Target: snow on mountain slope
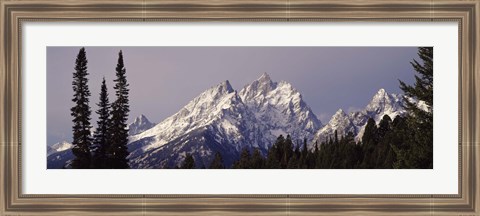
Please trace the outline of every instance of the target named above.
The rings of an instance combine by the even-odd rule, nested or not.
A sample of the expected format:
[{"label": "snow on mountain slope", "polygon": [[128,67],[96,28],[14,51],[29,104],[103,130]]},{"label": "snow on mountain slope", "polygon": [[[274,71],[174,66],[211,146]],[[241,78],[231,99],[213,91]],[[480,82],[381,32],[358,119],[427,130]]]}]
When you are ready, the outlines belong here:
[{"label": "snow on mountain slope", "polygon": [[403,106],[403,96],[395,94],[388,94],[384,89],[380,89],[367,106],[364,111],[364,114],[369,115],[367,116],[374,117],[375,122],[379,122],[384,115],[389,115],[393,120],[397,115],[401,115],[406,112]]},{"label": "snow on mountain slope", "polygon": [[275,140],[281,133],[285,136],[289,134],[295,139],[303,140],[303,138],[312,139],[314,134],[323,125],[320,121],[304,101],[301,95],[291,84],[284,81],[277,83],[272,81],[269,75],[264,73],[261,77],[242,89],[239,94],[244,102],[255,115],[259,121],[263,123],[265,127],[261,134],[268,140]]},{"label": "snow on mountain slope", "polygon": [[[229,145],[225,147],[239,152],[243,146],[250,145],[259,147],[255,139],[250,139],[256,124],[256,120],[254,116],[243,103],[236,91],[234,91],[229,82],[226,81],[207,90],[194,99],[178,112],[150,129],[137,135],[130,137],[130,141],[129,148],[132,152],[129,156],[132,167],[151,167],[156,168],[168,162],[169,165],[179,165],[185,155],[186,152],[203,152],[205,160],[214,155],[215,151],[219,150],[203,145],[207,138],[205,134],[208,134],[208,139],[218,144]],[[149,157],[153,154],[166,154],[171,156],[157,159]],[[155,161],[155,164],[145,162],[151,160]],[[166,149],[170,152],[165,153]]]},{"label": "snow on mountain slope", "polygon": [[[385,113],[393,119],[398,115],[404,115],[406,110],[402,107],[403,99],[401,95],[389,94],[383,89],[379,90],[363,110],[347,114],[341,109],[336,112],[324,127],[303,99],[300,93],[290,84],[284,81],[278,82],[273,82],[268,74],[263,74],[260,78],[247,85],[238,92],[233,89],[229,82],[225,81],[202,92],[176,113],[155,125],[142,115],[136,118],[129,126],[130,132],[128,148],[130,153],[128,157],[131,168],[173,168],[180,165],[188,153],[194,156],[197,168],[208,167],[216,152],[220,152],[227,167],[231,165],[238,157],[242,148],[259,148],[264,155],[279,135],[291,135],[294,139],[301,140],[307,137],[310,149],[315,144],[311,140],[323,142],[337,130],[339,137],[351,131],[356,135],[356,140],[360,140],[368,118],[373,118],[378,124]],[[57,144],[54,149],[64,149],[53,153],[53,147],[49,150],[48,168],[60,168],[73,157],[67,145]]]},{"label": "snow on mountain slope", "polygon": [[130,143],[150,137],[154,137],[155,141],[144,147],[144,150],[158,147],[179,136],[206,125],[216,118],[219,113],[224,109],[222,108],[228,109],[231,105],[236,94],[228,81],[226,81],[218,85],[207,90],[191,101],[177,113],[158,124],[152,128],[134,136],[130,136]]},{"label": "snow on mountain slope", "polygon": [[[324,141],[328,141],[329,137],[333,137],[335,130],[336,130],[339,135],[347,134],[349,132],[356,134],[358,133],[358,129],[354,123],[353,123],[351,118],[341,109],[339,109],[332,117],[328,124],[319,130],[315,136],[314,140],[319,142],[320,143]],[[314,142],[310,143],[310,147],[314,147]]]},{"label": "snow on mountain slope", "polygon": [[128,125],[129,132],[129,136],[135,135],[143,132],[155,126],[155,123],[150,122],[146,117],[147,116],[143,115],[143,114],[134,119],[134,121]]},{"label": "snow on mountain slope", "polygon": [[208,165],[216,151],[222,154],[227,166],[237,158],[242,148],[259,148],[264,154],[281,133],[285,136],[289,134],[298,139],[312,139],[314,134],[321,126],[320,122],[303,100],[299,92],[286,82],[274,83],[267,74],[263,74],[260,78],[245,87],[238,93],[233,90],[228,80],[207,90],[194,99],[178,112],[150,129],[144,132],[131,137],[129,147],[131,153],[129,157],[132,167],[149,168],[174,167],[179,165],[187,153],[192,153],[197,160],[198,166]]},{"label": "snow on mountain slope", "polygon": [[64,151],[68,149],[72,148],[72,144],[66,141],[62,141],[54,144],[50,146],[47,146],[47,156],[48,156],[54,153]]},{"label": "snow on mountain slope", "polygon": [[[344,136],[349,132],[353,132],[355,136],[355,140],[359,141],[363,135],[364,128],[369,118],[373,118],[377,124],[380,122],[384,115],[389,115],[389,117],[393,119],[399,115],[405,115],[406,111],[403,107],[403,96],[396,94],[389,94],[384,89],[380,89],[372,98],[371,100],[363,110],[356,112],[352,112],[347,115],[339,110],[332,118],[326,126],[325,126],[316,133],[314,140],[320,143],[331,137],[333,138],[334,132],[336,129],[339,137]],[[313,145],[309,146],[313,148]]]}]

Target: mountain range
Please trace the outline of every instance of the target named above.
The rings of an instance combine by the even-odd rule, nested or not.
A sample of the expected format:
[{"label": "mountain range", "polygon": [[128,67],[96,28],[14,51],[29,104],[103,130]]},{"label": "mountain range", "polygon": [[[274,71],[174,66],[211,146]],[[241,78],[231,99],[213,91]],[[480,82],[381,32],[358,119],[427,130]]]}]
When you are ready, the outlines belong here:
[{"label": "mountain range", "polygon": [[[291,135],[295,145],[302,143],[304,138],[308,140],[309,148],[313,148],[316,141],[321,142],[333,135],[336,129],[339,136],[353,131],[358,141],[361,137],[368,119],[372,118],[378,123],[384,115],[389,115],[392,119],[399,115],[405,115],[402,95],[389,94],[383,89],[379,90],[363,110],[347,113],[340,109],[335,113],[327,124],[323,125],[304,100],[301,94],[289,83],[284,81],[278,82],[272,81],[269,75],[264,73],[261,77],[244,87],[239,91],[234,90],[227,80],[204,91],[176,113],[157,124],[152,123],[143,115],[139,116],[128,126],[130,134],[128,148],[130,153],[128,157],[131,168],[172,168],[180,165],[188,153],[192,154],[195,159],[196,167],[208,167],[217,151],[222,155],[226,167],[230,167],[233,162],[239,158],[240,153],[243,148],[258,148],[264,155],[279,135]],[[74,157],[68,149],[63,151],[56,151],[49,155],[47,159],[48,168],[61,168],[65,162]]]},{"label": "mountain range", "polygon": [[388,115],[392,119],[400,115],[404,115],[406,112],[403,106],[404,104],[402,95],[387,93],[384,89],[380,89],[373,97],[366,107],[363,110],[346,113],[340,108],[332,117],[328,123],[315,134],[314,140],[320,142],[325,141],[334,135],[335,130],[337,130],[338,135],[341,136],[351,132],[355,135],[355,140],[360,141],[363,135],[364,129],[369,118],[373,118],[377,124],[378,124],[384,115]]}]

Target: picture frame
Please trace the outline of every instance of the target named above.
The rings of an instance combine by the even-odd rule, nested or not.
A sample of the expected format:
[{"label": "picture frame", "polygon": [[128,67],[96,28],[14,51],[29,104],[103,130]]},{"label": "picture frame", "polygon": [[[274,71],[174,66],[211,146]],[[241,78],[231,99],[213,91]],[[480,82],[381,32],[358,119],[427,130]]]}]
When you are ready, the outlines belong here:
[{"label": "picture frame", "polygon": [[[375,215],[476,215],[480,213],[479,206],[479,136],[478,129],[480,121],[480,109],[478,103],[480,96],[478,73],[479,69],[479,37],[478,33],[480,5],[479,0],[411,1],[356,1],[352,0],[338,1],[275,1],[271,0],[253,1],[148,1],[52,1],[48,0],[28,1],[0,1],[0,40],[2,44],[0,48],[0,106],[0,145],[0,215],[62,215],[69,214],[92,215],[208,215],[216,214],[225,215],[354,215],[362,214]],[[225,21],[242,22],[356,22],[363,21],[387,23],[392,22],[432,22],[451,21],[459,23],[459,129],[460,133],[459,152],[459,193],[454,195],[442,194],[412,194],[408,195],[388,194],[367,195],[351,194],[316,194],[310,195],[276,194],[254,195],[250,194],[194,194],[188,195],[106,194],[98,195],[62,194],[48,195],[22,194],[22,108],[22,23],[35,21],[50,22],[60,21],[87,22],[219,22]]]}]

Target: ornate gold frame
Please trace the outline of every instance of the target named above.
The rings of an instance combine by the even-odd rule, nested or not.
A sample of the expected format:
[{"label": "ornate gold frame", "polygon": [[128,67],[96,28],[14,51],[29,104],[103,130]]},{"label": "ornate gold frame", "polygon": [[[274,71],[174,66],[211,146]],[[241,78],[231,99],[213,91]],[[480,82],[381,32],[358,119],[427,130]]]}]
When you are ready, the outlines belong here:
[{"label": "ornate gold frame", "polygon": [[[320,0],[287,0],[283,1],[265,0],[205,0],[200,2],[193,0],[168,1],[152,0],[135,1],[131,0],[81,0],[75,1],[59,0],[0,0],[0,186],[0,215],[158,215],[213,215],[217,214],[240,215],[356,215],[360,214],[373,215],[480,215],[479,162],[480,85],[479,70],[480,57],[479,34],[479,23],[480,4],[479,0],[396,0],[391,1],[363,0],[324,1]],[[460,131],[459,152],[460,156],[459,183],[459,194],[455,195],[255,195],[68,195],[34,195],[22,194],[21,169],[21,85],[21,27],[23,22],[48,21],[76,21],[137,22],[168,21],[227,21],[244,22],[272,21],[277,22],[296,22],[300,21],[315,22],[367,21],[384,22],[425,22],[454,21],[459,23],[459,103]]]}]

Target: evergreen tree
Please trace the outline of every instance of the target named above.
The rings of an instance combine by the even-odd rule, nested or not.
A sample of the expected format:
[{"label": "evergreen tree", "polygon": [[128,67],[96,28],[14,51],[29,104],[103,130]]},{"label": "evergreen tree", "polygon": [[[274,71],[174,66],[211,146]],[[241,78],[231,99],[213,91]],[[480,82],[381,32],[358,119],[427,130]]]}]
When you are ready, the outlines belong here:
[{"label": "evergreen tree", "polygon": [[315,142],[314,151],[312,152],[308,152],[307,155],[307,167],[310,168],[315,168],[317,160],[318,160],[318,156],[320,155],[319,150],[318,142]]},{"label": "evergreen tree", "polygon": [[90,120],[91,111],[89,105],[89,96],[91,96],[88,86],[88,81],[87,60],[85,48],[81,48],[77,56],[75,66],[75,71],[73,74],[73,80],[72,84],[74,93],[72,101],[76,104],[71,109],[71,115],[73,118],[73,139],[72,144],[73,146],[72,151],[74,158],[71,164],[71,167],[77,169],[85,169],[90,168],[91,162],[91,155],[90,151],[92,140],[90,131],[91,127]]},{"label": "evergreen tree", "polygon": [[218,152],[216,152],[216,153],[213,160],[210,165],[209,168],[210,169],[223,169],[225,168],[223,159],[220,153]]},{"label": "evergreen tree", "polygon": [[410,145],[406,142],[409,130],[406,124],[405,118],[401,116],[397,116],[392,122],[385,118],[380,123],[379,128],[385,128],[384,124],[388,123],[389,130],[384,134],[383,138],[379,139],[379,143],[376,151],[378,151],[376,161],[376,168],[381,168],[388,169],[404,167],[405,164],[401,164],[405,158],[397,154],[399,149],[403,149],[410,148]]},{"label": "evergreen tree", "polygon": [[364,133],[362,137],[362,142],[363,144],[371,142],[376,142],[377,127],[376,126],[375,120],[371,118],[369,118],[365,127]]},{"label": "evergreen tree", "polygon": [[288,162],[288,163],[286,168],[289,169],[298,169],[300,165],[299,162],[299,157],[298,159],[296,155],[293,155]]},{"label": "evergreen tree", "polygon": [[283,142],[282,149],[281,164],[282,168],[287,168],[289,161],[292,157],[294,152],[293,151],[293,143],[290,135],[287,135],[287,137],[285,141]]},{"label": "evergreen tree", "polygon": [[354,140],[355,135],[351,132],[348,132],[346,136],[342,139],[341,143],[343,144],[343,151],[342,158],[343,156],[342,164],[341,168],[350,169],[355,168],[356,165],[360,163],[359,161],[359,157],[358,153],[355,148],[356,144]]},{"label": "evergreen tree", "polygon": [[364,155],[361,143],[354,143],[354,147],[353,148],[355,161],[353,165],[353,168],[361,168],[361,164],[364,158],[363,157]]},{"label": "evergreen tree", "polygon": [[336,129],[335,132],[335,141],[332,142],[336,144],[334,145],[338,145],[338,134]]},{"label": "evergreen tree", "polygon": [[390,145],[389,134],[392,133],[391,128],[392,121],[390,117],[388,115],[384,115],[384,116],[380,122],[377,131],[378,142],[375,147],[375,149],[373,155],[373,167],[371,168],[375,168],[379,169],[382,168],[386,168],[385,166],[385,162],[388,155],[390,151]]},{"label": "evergreen tree", "polygon": [[190,153],[187,153],[185,159],[180,168],[183,169],[195,169],[195,161],[193,157]]},{"label": "evergreen tree", "polygon": [[105,78],[103,78],[100,95],[100,99],[97,105],[99,108],[96,112],[99,116],[97,123],[97,127],[94,134],[94,139],[92,151],[93,153],[93,168],[107,168],[107,157],[106,152],[109,146],[110,131],[109,131],[111,126],[110,121],[110,106]]},{"label": "evergreen tree", "polygon": [[377,132],[377,127],[375,121],[371,118],[370,117],[365,128],[364,133],[362,139],[362,144],[364,156],[363,155],[363,160],[361,166],[361,168],[375,168],[373,164],[374,164],[374,151],[376,147],[377,141],[378,143]]},{"label": "evergreen tree", "polygon": [[411,146],[407,149],[399,150],[397,154],[405,155],[404,161],[402,162],[406,167],[413,168],[433,168],[433,47],[420,47],[418,50],[418,55],[422,61],[422,64],[414,59],[411,64],[416,72],[414,85],[410,86],[400,80],[400,87],[404,92],[406,97],[425,102],[427,109],[426,111],[417,106],[417,102],[406,99],[406,105],[405,107],[409,115],[408,114],[407,120],[408,126],[412,132],[412,136],[408,137],[408,141]]},{"label": "evergreen tree", "polygon": [[250,159],[251,161],[250,153],[247,147],[243,148],[241,153],[240,158],[238,161],[233,164],[233,168],[236,169],[246,169],[250,168]]},{"label": "evergreen tree", "polygon": [[327,154],[327,147],[328,143],[327,138],[324,143],[323,141],[320,145],[320,149],[319,147],[318,154],[315,166],[315,168],[322,169],[324,169],[326,166],[326,160],[328,155]]},{"label": "evergreen tree", "polygon": [[263,169],[265,166],[265,160],[260,151],[258,148],[255,148],[252,155],[251,162],[250,164],[252,169]]},{"label": "evergreen tree", "polygon": [[299,158],[299,168],[305,169],[308,168],[307,165],[307,159],[308,151],[307,144],[307,140],[305,137],[303,144],[302,150]]},{"label": "evergreen tree", "polygon": [[391,163],[393,168],[407,168],[408,166],[406,163],[407,155],[405,155],[406,149],[410,148],[410,144],[406,141],[413,136],[411,131],[408,127],[406,117],[397,116],[394,120],[392,124],[393,129],[396,133],[392,133],[389,137],[393,154]]},{"label": "evergreen tree", "polygon": [[388,115],[384,115],[378,126],[377,131],[377,139],[383,139],[387,133],[390,129],[392,121],[390,117]]},{"label": "evergreen tree", "polygon": [[116,90],[116,99],[112,106],[112,119],[111,140],[111,144],[108,150],[109,162],[109,167],[111,168],[122,169],[129,168],[127,157],[129,153],[127,147],[128,141],[128,137],[127,120],[129,111],[129,102],[128,95],[129,91],[126,76],[126,70],[124,66],[123,55],[121,50],[119,53],[118,61],[116,69],[116,76],[114,89]]},{"label": "evergreen tree", "polygon": [[300,145],[297,141],[297,146],[296,144],[293,152],[293,155],[298,158],[300,158],[301,153],[300,149]]},{"label": "evergreen tree", "polygon": [[285,139],[283,135],[279,135],[279,136],[273,145],[269,148],[267,157],[266,162],[266,168],[271,169],[280,169],[282,168],[281,163],[283,156],[283,151],[284,147]]},{"label": "evergreen tree", "polygon": [[[280,169],[280,160],[278,156],[279,155],[278,152],[279,152],[278,148],[275,144],[269,148],[266,161],[265,163],[266,163],[265,165],[267,169]],[[277,140],[278,143],[281,136],[282,139],[282,143],[283,141],[283,137],[281,134],[280,136]]]}]

